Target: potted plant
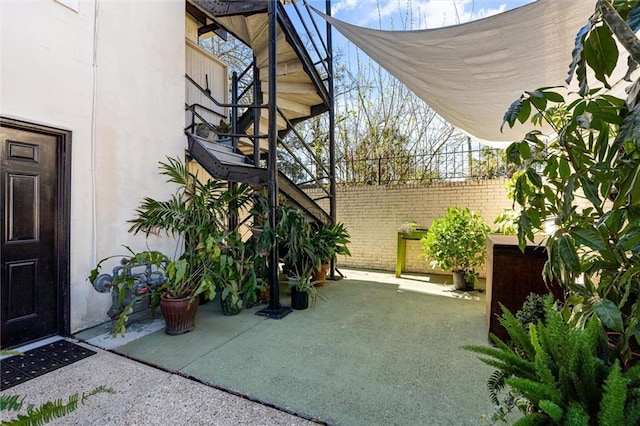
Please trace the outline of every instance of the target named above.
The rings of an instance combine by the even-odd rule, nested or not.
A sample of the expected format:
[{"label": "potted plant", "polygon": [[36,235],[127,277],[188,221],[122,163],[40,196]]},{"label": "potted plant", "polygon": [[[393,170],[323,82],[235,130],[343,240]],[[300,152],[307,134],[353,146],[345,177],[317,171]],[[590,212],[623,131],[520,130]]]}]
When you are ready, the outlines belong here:
[{"label": "potted plant", "polygon": [[337,255],[351,255],[347,245],[350,243],[350,236],[343,224],[339,223],[329,224],[320,227],[317,232],[313,235],[312,242],[315,249],[316,255],[321,261],[321,267],[314,270],[313,280],[317,286],[323,286],[326,282],[326,275],[328,271],[330,262],[334,260]]},{"label": "potted plant", "polygon": [[[182,303],[184,309],[194,305],[193,300],[202,294],[206,300],[216,296],[216,285],[213,279],[219,269],[221,250],[219,246],[219,237],[224,230],[229,215],[245,207],[250,198],[251,189],[246,184],[229,188],[227,183],[213,179],[200,180],[197,175],[189,171],[187,164],[180,160],[168,157],[167,162],[160,162],[161,174],[167,176],[167,182],[177,185],[176,191],[168,201],[158,201],[146,196],[137,211],[137,216],[130,221],[132,225],[129,231],[134,233],[143,232],[147,235],[151,233],[164,233],[178,238],[179,247],[183,247],[183,252],[174,263],[175,267],[167,267],[167,272],[170,279],[165,287],[160,301],[161,306],[170,304],[172,300],[179,299],[188,300],[188,304]],[[177,334],[171,331],[171,326],[167,324],[167,333]]]},{"label": "potted plant", "polygon": [[194,125],[195,133],[199,136],[203,138],[208,139],[212,130],[217,136],[217,139],[220,140],[228,139],[227,135],[231,133],[232,129],[230,124],[223,119],[220,119],[219,124],[217,125],[206,122],[199,122]]},{"label": "potted plant", "polygon": [[596,317],[589,317],[582,327],[575,327],[566,322],[569,317],[554,301],[552,297],[544,297],[535,322],[524,323],[504,306],[500,321],[509,334],[510,342],[505,342],[492,333],[491,337],[496,346],[466,346],[462,347],[480,355],[479,360],[497,369],[486,382],[490,398],[494,405],[494,411],[487,420],[494,424],[516,418],[512,412],[519,412],[523,416],[515,424],[524,425],[638,425],[640,421],[638,366],[626,369],[617,357],[611,357],[611,348],[603,337],[600,323]]},{"label": "potted plant", "polygon": [[480,215],[465,208],[451,207],[442,218],[435,219],[426,234],[421,240],[424,256],[431,260],[432,267],[452,271],[454,280],[454,289],[459,290],[466,290],[471,288],[477,276],[476,268],[484,264],[486,252],[486,239],[489,229]]},{"label": "potted plant", "polygon": [[319,293],[312,284],[312,275],[314,270],[321,268],[321,260],[314,244],[312,227],[302,212],[296,206],[281,206],[278,211],[279,215],[276,230],[276,235],[284,265],[284,269],[288,277],[292,295],[292,309],[306,309],[309,304],[309,297],[311,296],[313,305],[315,298]]},{"label": "potted plant", "polygon": [[[113,258],[121,258],[121,265],[146,265],[144,273],[133,273],[126,268],[122,267],[109,283],[119,302],[114,317],[113,335],[125,333],[128,320],[138,302],[145,299],[153,312],[159,305],[165,321],[167,334],[183,334],[193,329],[198,303],[192,303],[202,294],[207,298],[214,298],[216,287],[212,277],[211,266],[220,253],[218,248],[209,240],[198,255],[199,258],[197,268],[191,268],[186,258],[182,257],[171,262],[162,252],[149,250],[136,253],[126,246],[130,254],[110,256],[101,260],[91,272],[88,280],[94,284],[104,263]],[[140,285],[141,275],[144,275],[144,285]]]},{"label": "potted plant", "polygon": [[165,334],[176,335],[187,333],[195,328],[195,318],[199,304],[198,297],[202,294],[207,301],[216,296],[216,285],[213,279],[212,272],[214,262],[220,255],[219,250],[209,241],[206,245],[206,249],[199,253],[196,259],[184,256],[169,263],[166,268],[167,278],[164,284],[159,287],[156,293],[159,297],[159,304],[165,323]]},{"label": "potted plant", "polygon": [[266,258],[268,251],[260,239],[250,239],[246,244],[242,239],[241,235],[236,229],[219,235],[216,243],[220,249],[220,255],[214,262],[213,272],[220,295],[222,310],[225,315],[236,315],[241,312],[245,305],[251,306],[257,302],[259,293],[264,290],[266,283]]}]

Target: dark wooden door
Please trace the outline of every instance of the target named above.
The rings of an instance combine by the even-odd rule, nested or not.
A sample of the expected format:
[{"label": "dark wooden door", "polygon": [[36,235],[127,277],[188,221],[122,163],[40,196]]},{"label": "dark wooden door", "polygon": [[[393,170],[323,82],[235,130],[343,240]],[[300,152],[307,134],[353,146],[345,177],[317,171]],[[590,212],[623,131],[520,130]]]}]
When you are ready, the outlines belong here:
[{"label": "dark wooden door", "polygon": [[1,194],[0,204],[3,220],[0,259],[2,268],[1,275],[1,344],[3,348],[14,346],[59,333],[59,311],[58,264],[56,254],[56,218],[59,192],[58,177],[57,140],[56,136],[2,126],[0,130],[0,155],[2,170],[0,181]]}]

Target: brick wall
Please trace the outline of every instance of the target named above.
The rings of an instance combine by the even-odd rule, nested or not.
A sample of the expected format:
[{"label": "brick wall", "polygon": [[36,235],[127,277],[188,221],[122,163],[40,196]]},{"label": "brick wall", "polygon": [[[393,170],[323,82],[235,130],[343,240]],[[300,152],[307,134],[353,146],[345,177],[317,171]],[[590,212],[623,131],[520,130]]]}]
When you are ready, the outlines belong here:
[{"label": "brick wall", "polygon": [[[351,257],[341,257],[338,262],[339,266],[386,270],[395,270],[397,238],[397,229],[403,222],[416,221],[423,227],[428,227],[434,219],[443,215],[448,207],[466,207],[481,214],[489,227],[495,228],[493,221],[500,211],[511,207],[511,201],[507,198],[506,181],[502,179],[451,183],[441,183],[406,185],[342,187],[337,188],[337,220],[345,224],[351,236]],[[421,247],[420,241],[407,241],[406,272],[432,272],[425,258],[419,258]],[[320,196],[320,191],[308,190],[310,196]]]}]

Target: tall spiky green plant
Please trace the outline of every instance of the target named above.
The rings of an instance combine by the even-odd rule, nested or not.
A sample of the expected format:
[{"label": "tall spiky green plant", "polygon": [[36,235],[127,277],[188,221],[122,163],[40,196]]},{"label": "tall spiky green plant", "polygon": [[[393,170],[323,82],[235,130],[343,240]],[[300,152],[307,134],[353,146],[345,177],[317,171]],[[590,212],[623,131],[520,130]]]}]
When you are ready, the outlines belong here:
[{"label": "tall spiky green plant", "polygon": [[[571,327],[554,307],[553,300],[548,298],[545,305],[545,323],[540,322],[528,324],[528,330],[503,306],[504,313],[500,320],[512,341],[508,344],[492,334],[491,338],[497,347],[479,346],[468,346],[464,348],[482,355],[479,360],[498,369],[488,380],[489,394],[496,407],[495,421],[505,421],[505,415],[516,407],[525,415],[514,424],[520,425],[634,425],[640,423],[640,364],[623,372],[619,360],[609,361],[607,340],[600,323],[595,319],[588,320],[585,328]],[[506,398],[500,403],[498,395],[504,386],[510,387]]]}]

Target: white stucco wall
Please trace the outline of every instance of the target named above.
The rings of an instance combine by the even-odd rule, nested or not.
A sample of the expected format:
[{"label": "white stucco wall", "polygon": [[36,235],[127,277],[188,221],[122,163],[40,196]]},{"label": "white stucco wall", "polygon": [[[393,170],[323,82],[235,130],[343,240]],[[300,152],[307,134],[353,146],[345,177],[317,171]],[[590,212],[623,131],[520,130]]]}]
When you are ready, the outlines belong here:
[{"label": "white stucco wall", "polygon": [[53,0],[23,2],[0,2],[1,48],[0,113],[16,118],[72,130],[71,238],[71,330],[75,331],[105,321],[111,296],[95,292],[86,279],[90,270],[101,257],[124,252],[123,244],[139,250],[148,246],[172,254],[176,245],[167,239],[146,241],[144,236],[129,235],[127,220],[131,219],[142,197],[149,196],[165,199],[172,190],[158,174],[157,163],[168,155],[183,156],[186,141],[182,130],[184,123],[185,5],[183,0],[145,1],[80,1],[77,12]]}]

